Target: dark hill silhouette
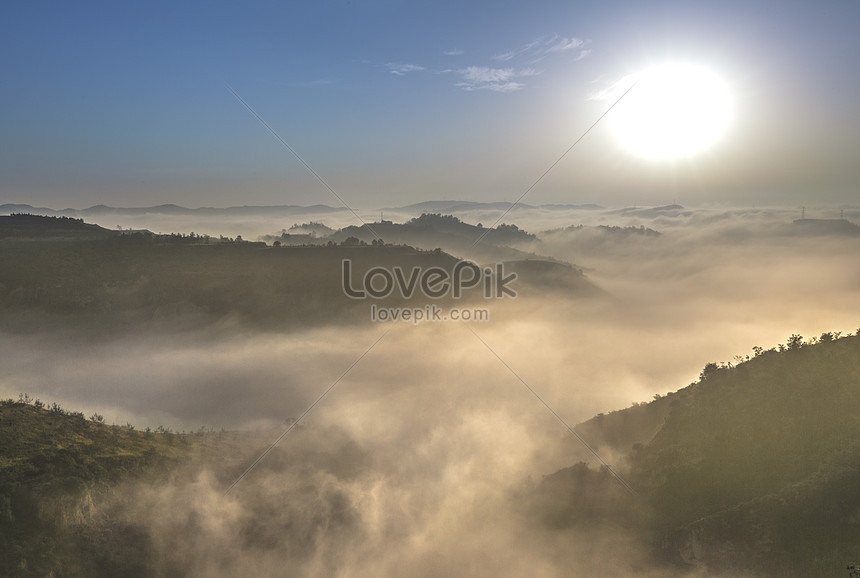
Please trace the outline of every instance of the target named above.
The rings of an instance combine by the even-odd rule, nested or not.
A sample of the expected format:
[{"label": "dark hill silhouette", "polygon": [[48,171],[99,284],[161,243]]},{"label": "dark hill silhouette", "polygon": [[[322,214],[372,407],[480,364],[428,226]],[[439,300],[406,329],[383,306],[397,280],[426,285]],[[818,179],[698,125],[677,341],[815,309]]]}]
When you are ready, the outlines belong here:
[{"label": "dark hill silhouette", "polygon": [[[441,248],[447,252],[483,263],[538,257],[517,247],[529,245],[536,237],[512,224],[501,224],[491,229],[467,223],[452,215],[433,213],[425,213],[404,223],[395,223],[391,221],[377,222],[362,226],[350,226],[333,233],[329,238],[338,243],[349,237],[355,237],[369,243],[378,235],[387,242],[398,244],[406,244],[425,249]],[[290,239],[289,242],[306,242],[308,240]]]},{"label": "dark hill silhouette", "polygon": [[365,226],[350,226],[340,230],[330,237],[337,242],[351,235],[368,242],[375,238],[370,228],[387,241],[420,245],[440,239],[442,235],[448,238],[454,237],[463,242],[474,243],[483,236],[482,242],[501,245],[532,240],[536,237],[514,225],[501,224],[492,229],[485,229],[481,226],[468,224],[453,216],[436,213],[425,213],[402,224],[386,221]]},{"label": "dark hill silhouette", "polygon": [[581,270],[567,263],[540,259],[524,259],[513,261],[507,261],[503,263],[505,272],[516,272],[518,276],[518,294],[524,297],[535,296],[545,296],[549,293],[556,297],[559,293],[570,296],[587,297],[603,295],[603,292],[588,280]]},{"label": "dark hill silhouette", "polygon": [[[0,313],[0,328],[17,331],[40,325],[33,322],[32,314],[43,314],[81,326],[106,330],[136,322],[160,321],[178,316],[201,323],[224,319],[276,330],[330,324],[368,321],[369,301],[349,298],[343,287],[343,260],[352,261],[351,277],[358,283],[370,267],[401,268],[406,271],[439,267],[451,273],[459,259],[441,250],[420,250],[408,245],[366,243],[356,236],[346,236],[338,245],[330,240],[304,246],[272,247],[264,243],[190,235],[157,235],[147,231],[112,231],[71,218],[19,215],[0,218]],[[576,267],[547,261],[511,261],[503,274],[519,272],[517,283],[527,290],[524,296],[533,296],[547,290],[558,290],[573,298],[600,294]],[[456,219],[430,215],[409,222],[413,230],[448,228],[455,230],[479,230]],[[421,307],[431,301],[419,291],[406,297],[397,291],[374,303],[386,307]],[[481,286],[465,291],[465,302],[493,305],[484,300]],[[501,229],[497,235],[528,238],[528,234],[512,225]],[[442,307],[450,305],[450,294],[432,302]]]},{"label": "dark hill silhouette", "polygon": [[795,576],[838,575],[856,556],[860,526],[860,337],[825,335],[806,344],[796,335],[778,350],[765,351],[736,366],[707,364],[699,382],[652,402],[592,419],[575,429],[600,450],[616,455],[626,451],[625,476],[640,496],[620,498],[625,492],[607,474],[602,477],[615,489],[599,488],[598,503],[580,504],[577,484],[583,484],[587,495],[593,495],[597,472],[566,469],[547,477],[538,492],[537,507],[552,525],[587,524],[598,515],[624,520],[654,544],[654,553],[661,561],[696,566],[716,575]]},{"label": "dark hill silhouette", "polygon": [[[353,277],[360,280],[364,272],[375,266],[390,268],[440,267],[450,272],[459,260],[443,251],[423,251],[407,246],[361,244],[357,239],[340,245],[331,244],[300,247],[272,247],[256,243],[220,238],[111,231],[70,218],[17,216],[0,218],[0,266],[0,327],[17,330],[30,325],[27,315],[37,313],[59,316],[84,325],[104,328],[183,315],[200,318],[201,322],[229,317],[239,322],[276,329],[283,329],[367,320],[369,302],[349,298],[343,290],[343,259],[352,260]],[[408,301],[396,292],[391,297],[375,302],[387,307],[404,305]],[[420,307],[426,303],[419,291],[409,299],[410,306]],[[480,287],[465,294],[466,301],[480,293]]]},{"label": "dark hill silhouette", "polygon": [[793,221],[790,231],[790,234],[815,236],[824,235],[833,235],[856,236],[860,235],[860,227],[846,219],[813,219],[805,218]]},{"label": "dark hill silhouette", "polygon": [[86,223],[81,219],[65,217],[48,217],[39,215],[23,214],[16,214],[8,216],[0,216],[0,238],[43,238],[102,239],[113,238],[121,233],[109,230],[94,224]]},{"label": "dark hill silhouette", "polygon": [[[455,216],[425,213],[402,224],[386,221],[359,227],[352,226],[339,230],[328,238],[340,243],[350,236],[370,243],[375,237],[373,231],[386,241],[409,244],[426,249],[440,247],[453,254],[475,255],[484,265],[494,260],[503,262],[506,272],[515,272],[519,275],[518,284],[525,291],[522,296],[535,296],[547,291],[562,292],[569,296],[582,297],[601,295],[601,291],[585,277],[582,271],[573,265],[519,250],[509,245],[528,244],[536,240],[536,236],[513,225],[502,224],[492,229],[466,223]],[[307,242],[306,236],[301,242]]]},{"label": "dark hill silhouette", "polygon": [[574,225],[563,228],[553,229],[541,232],[538,236],[543,241],[551,241],[555,240],[575,242],[578,247],[598,248],[604,245],[614,245],[620,242],[627,242],[640,243],[651,239],[655,239],[661,236],[660,232],[651,228],[630,226],[623,227],[617,226],[600,225],[596,226]]}]

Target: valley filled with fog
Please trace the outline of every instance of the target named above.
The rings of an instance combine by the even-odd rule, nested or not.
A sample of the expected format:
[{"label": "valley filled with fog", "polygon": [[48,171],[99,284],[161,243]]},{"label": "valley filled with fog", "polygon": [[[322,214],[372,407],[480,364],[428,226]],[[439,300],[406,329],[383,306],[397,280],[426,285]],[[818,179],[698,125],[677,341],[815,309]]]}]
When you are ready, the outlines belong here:
[{"label": "valley filled with fog", "polygon": [[[503,217],[536,237],[509,244],[527,259],[550,258],[574,264],[601,293],[584,297],[574,291],[530,289],[519,299],[490,300],[491,321],[469,325],[531,384],[548,395],[572,422],[687,385],[708,361],[732,361],[735,355],[749,355],[753,346],[772,347],[794,332],[813,337],[825,331],[853,332],[860,321],[856,313],[860,235],[807,229],[795,222],[798,211],[783,209],[699,210],[678,208],[659,209],[535,211],[514,211]],[[12,352],[3,368],[4,395],[24,391],[101,410],[118,422],[162,422],[177,428],[210,427],[238,428],[290,418],[359,356],[390,326],[392,331],[347,378],[365,385],[343,389],[366,392],[365,401],[406,388],[448,387],[459,395],[505,379],[505,369],[467,329],[456,323],[371,323],[369,299],[347,323],[282,323],[259,331],[228,316],[188,320],[179,315],[117,329],[107,338],[88,340],[59,316],[45,321],[45,329],[4,336],[4,350]],[[489,264],[495,253],[504,256],[508,248],[483,242],[473,247],[441,232],[431,232],[422,249],[441,248],[455,256]],[[245,224],[240,233],[247,241],[278,230],[275,225],[260,230]],[[459,215],[463,222],[491,222],[498,212]],[[214,217],[208,227],[195,227],[214,233],[230,226]],[[161,229],[163,216],[152,215],[153,223],[139,222],[152,230]],[[341,391],[324,405],[334,406],[349,391]],[[51,385],[62,378],[62,388]]]},{"label": "valley filled with fog", "polygon": [[[523,259],[549,258],[573,264],[597,290],[585,293],[552,286],[524,286],[516,299],[489,300],[489,322],[372,323],[367,316],[258,326],[229,315],[180,313],[104,329],[81,327],[61,315],[23,312],[39,322],[1,332],[0,398],[25,393],[42,400],[103,415],[108,423],[191,431],[205,429],[245,432],[240,440],[179,471],[163,486],[128,483],[116,516],[143,526],[152,538],[152,547],[194,576],[268,575],[413,576],[463,575],[492,576],[684,575],[686,571],[651,567],[647,544],[616,523],[552,530],[521,508],[522,499],[544,476],[583,460],[596,472],[602,466],[529,390],[529,386],[570,426],[687,387],[709,362],[740,363],[757,347],[772,348],[792,334],[853,333],[860,325],[856,307],[860,275],[860,235],[839,221],[803,222],[795,209],[693,209],[673,206],[651,209],[527,209],[511,211],[502,220],[534,235],[510,243],[469,245],[443,232],[430,232],[426,247],[485,263],[509,257],[511,248]],[[337,229],[349,223],[345,214],[269,219],[263,214],[236,223],[216,217],[187,221],[161,215],[111,216],[98,224],[126,228],[236,235],[250,241],[311,220]],[[225,496],[225,489],[335,382],[330,393]],[[491,225],[501,212],[478,208],[455,215],[463,223]],[[624,452],[593,442],[601,457],[623,475],[628,466]],[[387,211],[384,219],[402,223],[418,215]],[[624,495],[616,479],[605,482]],[[857,222],[860,209],[844,215]]]}]

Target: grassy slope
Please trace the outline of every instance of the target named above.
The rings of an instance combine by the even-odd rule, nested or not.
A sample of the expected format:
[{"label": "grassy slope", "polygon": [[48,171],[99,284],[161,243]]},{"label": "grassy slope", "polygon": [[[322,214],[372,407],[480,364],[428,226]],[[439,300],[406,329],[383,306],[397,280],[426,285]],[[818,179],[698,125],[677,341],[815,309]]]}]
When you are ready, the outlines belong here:
[{"label": "grassy slope", "polygon": [[[199,432],[192,434],[144,432],[93,422],[77,415],[7,400],[0,405],[0,577],[174,577],[199,575],[199,558],[187,557],[199,537],[195,532],[211,530],[200,518],[206,507],[205,497],[195,504],[196,484],[202,477],[225,490],[270,443],[275,432]],[[365,475],[369,455],[336,427],[307,430],[300,427],[293,430],[294,443],[275,449],[232,495],[241,502],[242,515],[230,520],[239,547],[283,556],[285,567],[295,568],[313,555],[318,535],[325,533],[339,538],[358,537],[357,514],[346,493],[328,481]],[[217,553],[227,563],[235,551]],[[279,484],[269,484],[272,475],[278,476]]]},{"label": "grassy slope", "polygon": [[[129,428],[96,423],[77,413],[70,413],[58,408],[51,410],[9,400],[0,403],[0,576],[94,575],[97,566],[111,567],[111,560],[131,550],[127,540],[145,540],[145,536],[124,536],[122,529],[112,532],[102,528],[88,528],[87,524],[95,513],[95,503],[113,487],[125,480],[158,479],[184,460],[192,449],[210,441],[199,435],[133,431]],[[145,561],[128,559],[125,567],[145,569]],[[139,554],[141,550],[138,543],[133,549]]]}]

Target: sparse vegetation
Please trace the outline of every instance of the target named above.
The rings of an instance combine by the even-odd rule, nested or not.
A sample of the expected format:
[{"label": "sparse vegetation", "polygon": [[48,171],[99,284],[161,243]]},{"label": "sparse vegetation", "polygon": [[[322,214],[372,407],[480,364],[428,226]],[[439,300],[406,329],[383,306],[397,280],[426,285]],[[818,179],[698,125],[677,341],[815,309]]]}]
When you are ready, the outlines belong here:
[{"label": "sparse vegetation", "polygon": [[[68,411],[55,402],[49,408],[25,393],[16,401],[9,399],[0,402],[0,576],[87,576],[152,575],[144,571],[150,564],[146,559],[146,536],[139,536],[140,544],[128,544],[123,533],[113,534],[96,522],[97,505],[118,484],[126,480],[154,479],[165,476],[169,470],[183,461],[193,444],[174,444],[166,435],[150,436],[134,431],[134,427],[106,425],[102,416],[95,413],[89,421],[78,411]],[[121,571],[117,574],[117,558],[124,554],[129,557],[120,564]],[[95,532],[99,537],[99,543],[89,543]]]}]

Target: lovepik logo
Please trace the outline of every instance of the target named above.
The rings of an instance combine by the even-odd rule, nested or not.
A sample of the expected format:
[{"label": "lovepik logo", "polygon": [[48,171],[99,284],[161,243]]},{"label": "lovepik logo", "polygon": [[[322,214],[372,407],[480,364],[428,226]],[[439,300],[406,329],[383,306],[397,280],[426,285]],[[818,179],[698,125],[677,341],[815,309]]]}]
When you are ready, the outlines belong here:
[{"label": "lovepik logo", "polygon": [[370,268],[365,272],[357,286],[352,281],[352,261],[345,258],[342,262],[342,287],[345,294],[354,299],[363,299],[367,298],[382,299],[390,296],[397,290],[404,299],[411,299],[418,290],[427,298],[440,299],[448,294],[455,299],[462,297],[463,291],[482,286],[484,299],[501,299],[505,297],[515,298],[518,293],[508,285],[517,279],[516,271],[505,276],[503,263],[497,263],[494,268],[489,266],[482,268],[472,261],[459,260],[450,272],[442,267],[435,266],[424,269],[416,265],[407,273],[399,266],[388,268],[378,266]]}]

